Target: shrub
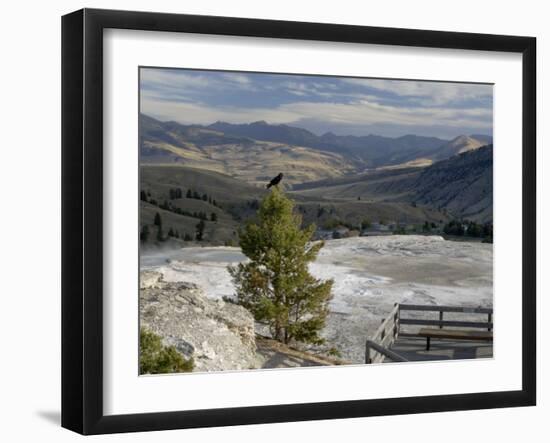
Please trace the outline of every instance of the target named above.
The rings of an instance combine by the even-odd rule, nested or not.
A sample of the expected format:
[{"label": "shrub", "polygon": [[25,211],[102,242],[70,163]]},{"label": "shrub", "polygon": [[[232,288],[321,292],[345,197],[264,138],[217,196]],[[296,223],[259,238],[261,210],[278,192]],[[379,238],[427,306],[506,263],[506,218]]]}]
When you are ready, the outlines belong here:
[{"label": "shrub", "polygon": [[193,359],[186,359],[178,352],[174,346],[164,346],[160,337],[151,331],[141,327],[140,332],[140,374],[154,374],[167,373],[190,372],[194,369]]}]

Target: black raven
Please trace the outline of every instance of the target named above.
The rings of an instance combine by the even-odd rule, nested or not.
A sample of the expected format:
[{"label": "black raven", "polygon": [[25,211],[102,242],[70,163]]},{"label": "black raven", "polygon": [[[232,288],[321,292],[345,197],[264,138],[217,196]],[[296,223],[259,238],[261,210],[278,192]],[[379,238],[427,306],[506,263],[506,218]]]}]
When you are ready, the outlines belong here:
[{"label": "black raven", "polygon": [[277,186],[279,184],[283,177],[283,173],[279,173],[278,175],[271,180],[269,184],[266,185],[267,190],[268,189],[273,186]]}]

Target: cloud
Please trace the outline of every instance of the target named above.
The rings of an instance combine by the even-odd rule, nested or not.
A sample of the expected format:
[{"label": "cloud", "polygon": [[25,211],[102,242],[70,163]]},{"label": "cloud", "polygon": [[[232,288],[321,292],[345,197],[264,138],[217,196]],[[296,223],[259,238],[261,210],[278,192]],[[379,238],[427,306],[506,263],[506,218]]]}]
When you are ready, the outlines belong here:
[{"label": "cloud", "polygon": [[141,73],[141,112],[162,120],[172,120],[187,124],[208,124],[219,120],[234,123],[248,123],[253,121],[264,120],[274,124],[292,124],[319,132],[331,132],[341,133],[346,130],[356,134],[365,134],[372,130],[401,135],[411,133],[452,137],[465,133],[481,132],[490,134],[492,130],[492,86],[488,85],[370,79],[362,79],[308,76],[155,69],[143,69]]},{"label": "cloud", "polygon": [[344,79],[343,82],[376,91],[383,91],[402,98],[410,100],[419,104],[430,106],[450,104],[456,102],[463,102],[475,100],[480,101],[488,101],[492,100],[492,85],[423,81],[392,80],[378,79]]}]

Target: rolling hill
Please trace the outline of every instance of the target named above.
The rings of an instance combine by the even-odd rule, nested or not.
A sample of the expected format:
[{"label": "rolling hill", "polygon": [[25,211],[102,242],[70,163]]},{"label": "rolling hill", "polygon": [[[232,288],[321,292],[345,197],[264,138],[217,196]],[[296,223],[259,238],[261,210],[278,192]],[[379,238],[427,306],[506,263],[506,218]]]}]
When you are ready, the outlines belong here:
[{"label": "rolling hill", "polygon": [[[259,201],[269,192],[263,187],[257,187],[221,173],[178,165],[144,165],[140,169],[140,177],[141,189],[146,197],[140,201],[140,230],[146,225],[151,233],[149,242],[154,244],[158,227],[153,224],[156,212],[161,216],[164,234],[171,228],[179,233],[183,237],[186,233],[194,237],[200,218],[199,213],[206,215],[205,226],[205,243],[214,245],[235,244],[238,238],[238,231],[245,221],[255,216]],[[448,220],[448,216],[436,209],[426,206],[414,206],[408,201],[359,200],[355,198],[333,198],[328,195],[293,191],[291,194],[296,203],[296,209],[302,215],[304,225],[315,224],[320,228],[324,228],[342,223],[357,226],[365,220],[377,221],[382,220],[409,223],[422,223],[427,220],[436,222]],[[171,198],[170,190],[181,189],[181,197]],[[192,194],[196,192],[198,198],[187,198],[188,190]],[[216,214],[213,221],[212,213]],[[327,186],[327,192],[332,190]]]},{"label": "rolling hill", "polygon": [[469,150],[424,168],[387,169],[370,171],[362,174],[295,185],[293,189],[300,194],[312,198],[321,198],[337,200],[358,199],[374,202],[408,202],[446,211],[456,218],[465,218],[481,222],[492,221],[492,191],[493,145],[483,147]]},{"label": "rolling hill", "polygon": [[[339,224],[356,227],[365,221],[394,221],[406,224],[421,224],[426,221],[440,223],[456,218],[466,218],[480,222],[492,221],[492,145],[482,147],[484,136],[461,136],[449,141],[430,137],[406,136],[395,139],[371,135],[365,137],[326,135],[317,136],[303,129],[258,122],[246,125],[234,125],[218,122],[210,126],[184,125],[174,122],[162,122],[141,114],[140,119],[140,225],[149,227],[151,241],[155,242],[158,227],[154,225],[155,213],[162,216],[164,235],[171,229],[181,238],[169,240],[178,243],[187,234],[194,238],[201,218],[204,223],[204,240],[209,244],[235,244],[242,224],[255,215],[259,202],[266,193],[265,184],[280,171],[284,173],[283,187],[291,193],[305,224],[315,223],[319,227],[329,229]],[[180,190],[177,196],[172,195],[174,189]]]},{"label": "rolling hill", "polygon": [[242,136],[229,135],[214,129],[195,126],[185,126],[171,122],[162,123],[142,114],[140,121],[140,163],[145,164],[176,164],[218,172],[234,177],[251,184],[263,185],[279,172],[285,171],[285,185],[331,177],[337,177],[355,171],[355,166],[352,161],[336,153],[321,151],[301,146],[290,146],[276,142],[252,139]]},{"label": "rolling hill", "polygon": [[422,171],[413,185],[415,201],[436,208],[443,208],[450,212],[458,218],[467,219],[484,222],[492,222],[493,218],[493,146],[490,145],[473,150],[467,151],[443,161],[438,162]]}]

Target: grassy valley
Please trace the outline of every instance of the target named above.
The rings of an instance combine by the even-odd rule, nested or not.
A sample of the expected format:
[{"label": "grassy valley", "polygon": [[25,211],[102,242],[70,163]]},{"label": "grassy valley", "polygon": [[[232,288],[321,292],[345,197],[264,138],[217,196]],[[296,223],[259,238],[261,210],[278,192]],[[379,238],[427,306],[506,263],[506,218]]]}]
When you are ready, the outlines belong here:
[{"label": "grassy valley", "polygon": [[[143,242],[149,245],[171,243],[186,245],[197,244],[232,245],[237,243],[239,228],[256,213],[260,201],[266,193],[265,184],[280,171],[284,173],[283,188],[292,195],[305,224],[313,223],[321,230],[333,230],[342,227],[358,232],[371,223],[399,226],[443,225],[451,220],[467,218],[479,222],[492,222],[492,146],[481,147],[483,136],[462,136],[449,141],[432,138],[409,136],[392,139],[385,137],[341,137],[328,134],[320,138],[304,130],[283,125],[270,125],[264,122],[247,125],[216,124],[205,126],[163,122],[142,115],[140,131],[140,227]],[[369,160],[356,156],[362,142]],[[154,221],[158,214],[161,220],[160,225]],[[382,165],[368,168],[369,163]],[[288,144],[285,140],[302,144]]]}]

